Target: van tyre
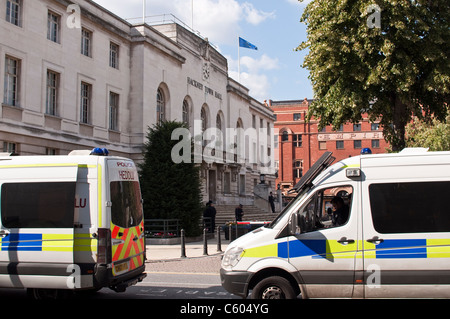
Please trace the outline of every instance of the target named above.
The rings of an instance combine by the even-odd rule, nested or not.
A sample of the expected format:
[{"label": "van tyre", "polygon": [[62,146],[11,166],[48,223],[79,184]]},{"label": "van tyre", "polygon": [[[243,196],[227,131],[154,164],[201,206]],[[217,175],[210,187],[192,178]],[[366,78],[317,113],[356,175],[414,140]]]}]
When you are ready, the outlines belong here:
[{"label": "van tyre", "polygon": [[269,277],[259,282],[253,289],[251,296],[252,299],[292,299],[296,298],[295,292],[290,282],[286,279],[282,277],[276,276],[272,276],[274,277]]}]

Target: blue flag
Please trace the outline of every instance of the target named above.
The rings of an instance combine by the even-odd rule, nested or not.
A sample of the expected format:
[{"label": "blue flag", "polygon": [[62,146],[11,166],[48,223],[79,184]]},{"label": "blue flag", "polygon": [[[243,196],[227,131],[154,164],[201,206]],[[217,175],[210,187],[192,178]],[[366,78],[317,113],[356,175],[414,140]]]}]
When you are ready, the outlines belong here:
[{"label": "blue flag", "polygon": [[258,48],[254,45],[243,39],[244,38],[239,37],[239,46],[242,47],[255,50],[258,50]]}]

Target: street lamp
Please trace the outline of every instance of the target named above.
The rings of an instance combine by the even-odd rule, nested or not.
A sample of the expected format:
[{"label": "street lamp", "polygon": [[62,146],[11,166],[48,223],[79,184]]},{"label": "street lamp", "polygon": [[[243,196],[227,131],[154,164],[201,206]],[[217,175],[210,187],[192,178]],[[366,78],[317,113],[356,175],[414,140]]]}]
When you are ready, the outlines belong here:
[{"label": "street lamp", "polygon": [[261,174],[260,176],[260,180],[261,184],[265,184],[265,174]]}]

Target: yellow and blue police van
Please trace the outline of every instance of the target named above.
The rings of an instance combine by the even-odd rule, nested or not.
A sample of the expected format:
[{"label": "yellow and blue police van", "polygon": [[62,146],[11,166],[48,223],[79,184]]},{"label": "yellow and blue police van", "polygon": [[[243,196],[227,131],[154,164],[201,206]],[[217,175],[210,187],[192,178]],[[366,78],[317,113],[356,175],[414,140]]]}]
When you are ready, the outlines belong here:
[{"label": "yellow and blue police van", "polygon": [[145,245],[142,200],[136,166],[132,160],[120,157],[108,156],[109,151],[97,148],[92,151],[74,151],[66,156],[9,156],[3,153],[0,157],[0,288],[27,288],[31,298],[55,298],[66,295],[70,292],[87,290],[96,291],[106,286],[121,293],[129,286],[141,281],[145,276]]},{"label": "yellow and blue police van", "polygon": [[367,154],[345,159],[333,165],[334,157],[327,151],[302,178],[295,187],[296,197],[270,225],[255,230],[229,244],[222,260],[221,277],[222,285],[228,291],[244,298],[250,296],[257,299],[300,298],[450,298],[450,208],[447,200],[450,193],[450,152],[429,152],[425,149],[406,149],[397,154]]}]

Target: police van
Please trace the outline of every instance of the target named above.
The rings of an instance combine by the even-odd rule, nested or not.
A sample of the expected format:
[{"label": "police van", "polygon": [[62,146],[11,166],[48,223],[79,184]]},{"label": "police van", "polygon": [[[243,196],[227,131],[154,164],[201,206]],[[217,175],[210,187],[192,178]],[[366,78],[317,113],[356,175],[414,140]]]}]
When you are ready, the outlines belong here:
[{"label": "police van", "polygon": [[92,151],[73,151],[67,156],[9,156],[3,153],[0,158],[0,288],[27,288],[30,295],[35,298],[51,298],[63,296],[72,291],[95,290],[107,287],[119,292],[140,281],[145,277],[145,243],[142,201],[137,171],[134,162],[125,158],[108,156],[108,150],[97,148]]},{"label": "police van", "polygon": [[331,152],[326,152],[302,178],[294,188],[298,195],[271,224],[253,231],[229,244],[222,261],[221,276],[222,284],[228,291],[245,298],[250,294],[254,298],[345,298],[450,298],[450,210],[448,201],[450,194],[450,152],[429,152],[425,149],[406,149],[397,154],[365,155],[348,158],[331,166],[334,159]]}]

